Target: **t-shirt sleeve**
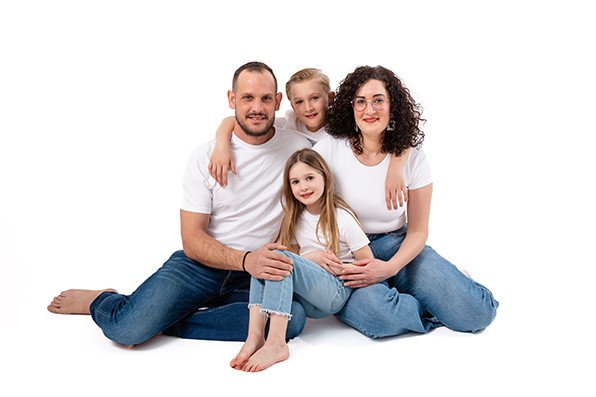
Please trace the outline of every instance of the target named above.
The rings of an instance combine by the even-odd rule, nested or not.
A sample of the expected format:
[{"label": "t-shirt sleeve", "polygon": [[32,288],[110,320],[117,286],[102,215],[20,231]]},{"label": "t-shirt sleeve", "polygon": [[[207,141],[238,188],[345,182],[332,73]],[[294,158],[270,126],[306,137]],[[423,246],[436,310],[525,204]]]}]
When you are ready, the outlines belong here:
[{"label": "t-shirt sleeve", "polygon": [[277,117],[275,120],[275,126],[279,128],[282,128],[294,130],[298,130],[297,116],[296,115],[293,110],[289,110],[287,111],[286,112],[285,117]]},{"label": "t-shirt sleeve", "polygon": [[276,117],[274,121],[274,126],[277,128],[282,128],[280,129],[287,128],[292,128],[288,126],[287,119],[284,117]]},{"label": "t-shirt sleeve", "polygon": [[408,189],[419,189],[432,183],[432,176],[429,162],[428,161],[424,152],[416,149],[412,149],[411,157],[408,166],[409,178],[410,182],[408,185]]},{"label": "t-shirt sleeve", "polygon": [[346,243],[352,252],[354,252],[369,244],[370,241],[362,229],[360,225],[351,214],[344,210],[338,210],[338,224],[340,232],[340,239]]},{"label": "t-shirt sleeve", "polygon": [[181,209],[185,211],[206,214],[211,214],[212,208],[212,197],[213,179],[208,172],[208,161],[205,146],[198,148],[191,154],[187,163],[186,169],[183,175],[182,190],[182,200]]}]

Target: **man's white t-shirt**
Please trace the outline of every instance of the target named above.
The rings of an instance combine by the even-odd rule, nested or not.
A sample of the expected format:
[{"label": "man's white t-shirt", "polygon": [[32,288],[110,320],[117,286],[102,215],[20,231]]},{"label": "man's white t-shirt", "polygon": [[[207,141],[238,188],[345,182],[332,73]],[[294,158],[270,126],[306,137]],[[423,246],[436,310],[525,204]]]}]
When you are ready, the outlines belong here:
[{"label": "man's white t-shirt", "polygon": [[[398,229],[406,224],[406,205],[398,209],[388,210],[385,199],[385,181],[390,160],[390,155],[386,156],[382,162],[375,166],[366,166],[359,162],[346,139],[339,139],[329,136],[316,143],[313,149],[320,153],[332,170],[336,183],[338,193],[350,206],[359,218],[366,233],[387,233]],[[410,191],[429,185],[432,181],[430,166],[423,151],[412,147],[403,167],[403,173],[404,181]]]},{"label": "man's white t-shirt", "polygon": [[305,147],[310,147],[308,140],[288,130],[276,129],[275,135],[266,143],[259,145],[251,145],[243,141],[233,134],[231,140],[231,150],[237,169],[237,174],[229,173],[227,186],[222,187],[209,174],[208,163],[215,144],[214,140],[198,146],[190,156],[183,179],[183,196],[181,210],[210,215],[208,234],[223,244],[235,249],[244,250],[254,250],[268,243],[274,242],[278,235],[282,218],[282,209],[280,199],[284,166],[289,156],[296,151]]},{"label": "man's white t-shirt", "polygon": [[289,130],[307,138],[310,142],[313,145],[328,135],[324,127],[314,132],[309,131],[306,126],[297,117],[296,113],[292,110],[287,110],[285,118],[276,118],[275,122],[275,126]]},{"label": "man's white t-shirt", "polygon": [[[336,216],[339,233],[339,254],[338,258],[344,262],[351,262],[355,259],[352,253],[369,244],[369,240],[359,224],[356,220],[350,213],[343,209],[337,209]],[[321,232],[317,233],[317,224],[319,219],[319,215],[314,215],[304,210],[300,216],[297,224],[295,228],[295,240],[300,248],[299,254],[302,255],[309,252],[317,250],[326,250],[325,239]]]}]

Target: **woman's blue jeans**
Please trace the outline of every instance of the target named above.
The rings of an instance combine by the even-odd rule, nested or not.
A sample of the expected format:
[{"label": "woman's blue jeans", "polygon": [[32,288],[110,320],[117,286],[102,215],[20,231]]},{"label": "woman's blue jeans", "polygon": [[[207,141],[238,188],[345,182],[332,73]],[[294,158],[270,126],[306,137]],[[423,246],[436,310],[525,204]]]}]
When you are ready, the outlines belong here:
[{"label": "woman's blue jeans", "polygon": [[307,259],[288,251],[278,251],[293,260],[293,269],[290,275],[279,281],[274,281],[252,278],[250,289],[250,305],[260,305],[262,312],[291,316],[291,306],[293,297],[298,299],[302,304],[308,318],[322,318],[338,312],[343,306],[352,292],[351,288],[344,286],[342,281],[313,262]]},{"label": "woman's blue jeans", "polygon": [[[250,277],[248,273],[215,269],[201,264],[187,257],[183,251],[177,251],[151,276],[130,295],[107,292],[100,294],[92,303],[90,307],[92,318],[108,338],[118,343],[129,345],[139,344],[160,333],[193,339],[244,341],[247,337],[249,312],[248,305]],[[303,307],[299,302],[293,301],[290,308],[293,318],[287,329],[287,338],[291,339],[297,336],[303,329],[306,319]]]},{"label": "woman's blue jeans", "polygon": [[[493,322],[499,304],[488,289],[465,275],[452,264],[437,253],[430,246],[425,246],[421,253],[396,275],[381,283],[354,290],[343,308],[336,316],[341,320],[369,337],[378,338],[399,335],[410,331],[424,333],[432,328],[443,325],[455,331],[474,332],[484,329]],[[386,261],[395,255],[405,238],[407,226],[390,233],[368,235],[375,258]]]}]

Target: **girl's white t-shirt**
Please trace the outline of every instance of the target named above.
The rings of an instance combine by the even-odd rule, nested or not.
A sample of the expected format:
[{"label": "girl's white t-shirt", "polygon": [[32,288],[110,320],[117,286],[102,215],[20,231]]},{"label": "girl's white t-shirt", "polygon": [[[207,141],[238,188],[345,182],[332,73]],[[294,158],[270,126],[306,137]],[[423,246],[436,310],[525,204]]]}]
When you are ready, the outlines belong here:
[{"label": "girl's white t-shirt", "polygon": [[[406,224],[406,212],[407,204],[398,209],[387,210],[385,198],[385,182],[391,155],[386,156],[382,162],[375,166],[366,166],[359,162],[346,139],[339,139],[329,136],[316,143],[313,149],[320,153],[332,170],[336,183],[337,192],[347,202],[357,215],[366,233],[387,233],[398,229]],[[432,184],[432,177],[429,164],[423,151],[412,147],[403,167],[403,175],[405,183],[410,191],[416,189]]]},{"label": "girl's white t-shirt", "polygon": [[[356,220],[350,213],[343,209],[337,209],[336,216],[339,233],[339,254],[338,258],[344,262],[351,262],[355,259],[352,253],[369,244],[369,240],[359,224]],[[300,255],[313,251],[326,249],[324,236],[319,232],[317,237],[317,224],[319,219],[319,215],[314,215],[305,210],[300,216],[296,225],[294,235],[296,243],[300,246]]]}]

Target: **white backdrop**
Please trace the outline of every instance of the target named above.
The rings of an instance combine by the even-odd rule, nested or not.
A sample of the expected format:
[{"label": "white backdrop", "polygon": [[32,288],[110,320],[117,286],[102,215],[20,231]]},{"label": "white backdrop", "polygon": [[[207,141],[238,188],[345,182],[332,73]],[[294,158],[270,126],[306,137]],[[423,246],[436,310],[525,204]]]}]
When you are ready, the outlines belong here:
[{"label": "white backdrop", "polygon": [[[177,391],[198,393],[230,377],[224,386],[235,392],[255,390],[254,394],[300,382],[312,390],[311,380],[322,380],[331,390],[412,392],[505,394],[516,381],[520,392],[588,393],[587,370],[578,361],[595,353],[591,334],[593,294],[589,276],[593,274],[594,196],[591,186],[596,163],[588,140],[596,131],[593,113],[595,103],[594,18],[587,1],[403,2],[382,0],[329,2],[227,1],[210,4],[190,1],[23,1],[0,2],[0,279],[1,337],[7,348],[0,360],[10,368],[2,387],[54,395],[74,395],[84,390],[117,395]],[[221,118],[232,113],[225,100],[235,68],[253,59],[265,62],[275,70],[282,93],[290,75],[303,67],[319,67],[329,75],[334,87],[358,65],[384,65],[398,74],[424,108],[426,140],[423,147],[430,159],[435,180],[429,244],[492,290],[501,304],[496,322],[483,334],[466,337],[441,330],[419,338],[397,338],[373,343],[329,318],[293,343],[293,358],[261,374],[239,374],[225,366],[240,344],[171,339],[129,352],[110,343],[87,316],[54,316],[44,309],[54,295],[67,288],[115,288],[128,294],[180,247],[178,214],[181,176],[188,155],[196,144],[212,138]],[[285,96],[280,116],[290,107]]]}]

